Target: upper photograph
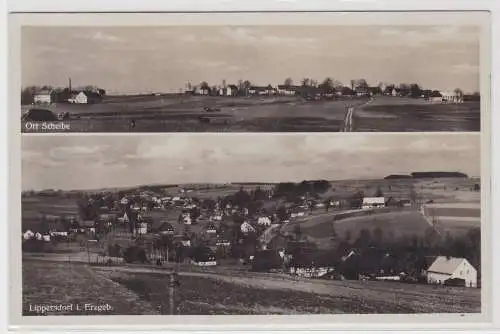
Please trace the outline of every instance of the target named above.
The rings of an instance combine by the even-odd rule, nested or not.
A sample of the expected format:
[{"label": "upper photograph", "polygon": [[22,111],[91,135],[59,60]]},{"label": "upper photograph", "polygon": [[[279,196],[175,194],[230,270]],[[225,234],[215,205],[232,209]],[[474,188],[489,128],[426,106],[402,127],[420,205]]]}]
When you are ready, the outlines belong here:
[{"label": "upper photograph", "polygon": [[21,72],[20,77],[21,113],[21,132],[395,132],[480,132],[481,117],[480,106],[480,25],[441,25],[262,25],[78,26],[22,26],[20,39]]}]

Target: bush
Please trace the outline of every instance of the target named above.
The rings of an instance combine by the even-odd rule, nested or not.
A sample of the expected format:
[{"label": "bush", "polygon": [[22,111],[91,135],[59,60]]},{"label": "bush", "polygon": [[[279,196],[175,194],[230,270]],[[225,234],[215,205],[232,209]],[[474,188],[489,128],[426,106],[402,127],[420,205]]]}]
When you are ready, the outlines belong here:
[{"label": "bush", "polygon": [[145,250],[143,248],[136,246],[131,246],[126,249],[123,253],[123,257],[125,262],[130,263],[139,262],[143,263],[147,263],[149,262],[147,258]]}]

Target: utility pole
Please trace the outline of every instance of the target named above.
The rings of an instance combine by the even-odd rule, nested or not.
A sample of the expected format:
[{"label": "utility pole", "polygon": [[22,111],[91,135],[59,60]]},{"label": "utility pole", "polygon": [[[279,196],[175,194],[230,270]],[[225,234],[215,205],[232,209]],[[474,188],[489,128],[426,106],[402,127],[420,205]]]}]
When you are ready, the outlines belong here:
[{"label": "utility pole", "polygon": [[178,275],[176,271],[174,269],[169,276],[169,307],[170,315],[174,315],[176,313],[175,310],[175,287],[180,285],[178,279]]}]

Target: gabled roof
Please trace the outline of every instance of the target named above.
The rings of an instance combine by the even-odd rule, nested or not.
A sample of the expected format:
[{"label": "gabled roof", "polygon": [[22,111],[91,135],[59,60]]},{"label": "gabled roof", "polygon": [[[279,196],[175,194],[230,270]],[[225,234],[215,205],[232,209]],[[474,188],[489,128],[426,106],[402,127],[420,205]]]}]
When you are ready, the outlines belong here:
[{"label": "gabled roof", "polygon": [[428,269],[428,272],[433,272],[438,273],[447,274],[451,275],[459,266],[465,259],[463,258],[459,258],[442,256],[438,256],[431,265]]},{"label": "gabled roof", "polygon": [[363,204],[385,204],[385,198],[383,197],[364,197],[363,200]]},{"label": "gabled roof", "polygon": [[35,95],[50,95],[54,93],[54,90],[50,90],[46,89],[47,90],[41,90],[35,93]]}]

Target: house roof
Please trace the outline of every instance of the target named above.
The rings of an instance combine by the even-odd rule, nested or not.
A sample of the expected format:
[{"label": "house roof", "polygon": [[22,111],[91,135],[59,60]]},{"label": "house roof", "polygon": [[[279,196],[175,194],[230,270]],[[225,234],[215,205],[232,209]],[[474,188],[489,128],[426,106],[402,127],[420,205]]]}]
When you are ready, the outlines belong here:
[{"label": "house roof", "polygon": [[36,91],[35,95],[50,95],[54,93],[54,91],[52,90],[41,90],[37,92]]},{"label": "house roof", "polygon": [[428,272],[432,272],[445,274],[449,274],[451,275],[465,259],[463,258],[459,258],[442,256],[438,256],[431,265],[428,269]]},{"label": "house roof", "polygon": [[385,198],[383,197],[364,197],[363,200],[363,204],[385,204]]}]

